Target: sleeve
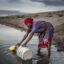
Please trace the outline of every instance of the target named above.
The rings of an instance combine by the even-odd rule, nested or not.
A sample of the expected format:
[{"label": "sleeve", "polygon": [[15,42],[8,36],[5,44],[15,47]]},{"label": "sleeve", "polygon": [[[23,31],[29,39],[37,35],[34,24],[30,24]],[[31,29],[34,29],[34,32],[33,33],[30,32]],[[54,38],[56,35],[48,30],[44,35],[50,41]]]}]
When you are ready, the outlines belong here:
[{"label": "sleeve", "polygon": [[38,23],[34,23],[33,25],[32,32],[33,32],[37,31],[40,26],[39,27]]},{"label": "sleeve", "polygon": [[34,28],[33,27],[32,32],[35,32],[37,30]]}]

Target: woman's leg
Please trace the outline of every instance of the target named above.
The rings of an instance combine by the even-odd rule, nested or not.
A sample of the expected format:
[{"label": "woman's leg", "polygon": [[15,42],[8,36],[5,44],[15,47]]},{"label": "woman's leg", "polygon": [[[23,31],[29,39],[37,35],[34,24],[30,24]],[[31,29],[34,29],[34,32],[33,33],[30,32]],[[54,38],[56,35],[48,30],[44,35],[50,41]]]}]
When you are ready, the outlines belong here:
[{"label": "woman's leg", "polygon": [[50,57],[51,47],[51,42],[47,39],[45,37],[44,41],[44,45],[47,49],[48,53],[48,57]]},{"label": "woman's leg", "polygon": [[37,53],[40,54],[41,52],[41,48],[38,48],[38,49]]},{"label": "woman's leg", "polygon": [[43,37],[44,35],[40,33],[38,33],[39,42],[38,45],[38,52],[37,50],[38,54],[42,53],[40,52],[42,47],[43,41]]},{"label": "woman's leg", "polygon": [[47,43],[47,45],[48,57],[50,57],[51,53],[51,43],[53,35],[53,32],[51,31],[47,31],[44,37],[44,43]]},{"label": "woman's leg", "polygon": [[48,57],[50,57],[51,51],[51,44],[48,43],[47,49],[48,53]]}]

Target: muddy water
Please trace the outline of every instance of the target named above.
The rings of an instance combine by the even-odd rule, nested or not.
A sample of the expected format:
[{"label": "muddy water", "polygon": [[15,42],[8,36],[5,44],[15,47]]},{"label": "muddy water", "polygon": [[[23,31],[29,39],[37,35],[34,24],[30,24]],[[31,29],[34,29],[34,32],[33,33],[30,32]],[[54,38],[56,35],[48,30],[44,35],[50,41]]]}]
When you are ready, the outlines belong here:
[{"label": "muddy water", "polygon": [[19,30],[17,30],[13,28],[3,25],[0,25],[0,64],[64,64],[63,62],[64,60],[64,52],[57,52],[57,48],[53,45],[51,47],[51,55],[50,60],[47,56],[47,49],[46,48],[41,50],[42,56],[38,56],[37,53],[37,48],[38,38],[34,36],[28,44],[27,47],[31,49],[33,52],[33,58],[29,60],[25,61],[16,56],[16,54],[11,53],[8,49],[11,45],[15,45],[15,44],[20,42],[22,38],[25,33],[23,30],[22,32]]}]

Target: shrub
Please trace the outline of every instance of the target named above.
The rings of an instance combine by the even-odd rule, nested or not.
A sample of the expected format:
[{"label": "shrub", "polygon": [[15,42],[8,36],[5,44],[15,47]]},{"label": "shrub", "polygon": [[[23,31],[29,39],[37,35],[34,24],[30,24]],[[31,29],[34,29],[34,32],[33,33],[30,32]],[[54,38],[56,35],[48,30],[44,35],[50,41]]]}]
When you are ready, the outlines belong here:
[{"label": "shrub", "polygon": [[63,17],[63,14],[58,14],[59,17]]},{"label": "shrub", "polygon": [[24,18],[26,16],[23,15],[21,16],[17,16],[17,18]]},{"label": "shrub", "polygon": [[25,18],[24,14],[23,16],[22,14],[21,18]]},{"label": "shrub", "polygon": [[35,18],[39,16],[40,15],[36,15],[34,16]]},{"label": "shrub", "polygon": [[47,17],[52,17],[52,14],[50,13],[49,12]]}]

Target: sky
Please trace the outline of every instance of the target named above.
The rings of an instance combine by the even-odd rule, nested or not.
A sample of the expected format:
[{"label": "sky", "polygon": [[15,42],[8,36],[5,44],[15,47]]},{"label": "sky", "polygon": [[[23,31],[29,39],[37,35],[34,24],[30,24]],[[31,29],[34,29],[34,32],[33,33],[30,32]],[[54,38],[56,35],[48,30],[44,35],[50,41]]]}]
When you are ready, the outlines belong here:
[{"label": "sky", "polygon": [[34,13],[41,12],[54,11],[60,10],[64,10],[64,0],[0,0],[0,10],[9,10],[14,11],[12,10],[23,12]]}]

